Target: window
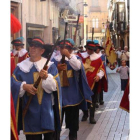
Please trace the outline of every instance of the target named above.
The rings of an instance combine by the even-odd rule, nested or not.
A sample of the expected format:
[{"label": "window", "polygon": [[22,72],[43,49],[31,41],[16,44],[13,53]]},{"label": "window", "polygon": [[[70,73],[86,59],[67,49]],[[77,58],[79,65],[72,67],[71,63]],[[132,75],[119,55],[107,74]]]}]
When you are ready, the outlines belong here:
[{"label": "window", "polygon": [[96,28],[98,28],[98,19],[96,17]]},{"label": "window", "polygon": [[95,19],[92,19],[92,27],[97,28],[98,28],[98,23],[99,25],[98,18]]},{"label": "window", "polygon": [[92,19],[92,27],[96,28],[95,27],[95,19]]},{"label": "window", "polygon": [[118,3],[118,20],[119,22],[123,22],[125,19],[125,7],[124,3]]}]

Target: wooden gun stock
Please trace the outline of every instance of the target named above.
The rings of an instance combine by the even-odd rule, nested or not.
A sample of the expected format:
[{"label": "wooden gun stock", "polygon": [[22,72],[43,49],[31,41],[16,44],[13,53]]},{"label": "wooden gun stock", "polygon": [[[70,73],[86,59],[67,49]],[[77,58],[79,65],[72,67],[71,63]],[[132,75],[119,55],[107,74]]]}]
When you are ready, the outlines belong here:
[{"label": "wooden gun stock", "polygon": [[[67,75],[67,70],[63,70],[63,77],[62,75],[63,80],[61,81],[63,81],[62,85],[64,86],[62,87],[66,87],[69,86],[69,83]],[[62,55],[62,59],[61,62],[62,64],[65,63],[65,55]]]},{"label": "wooden gun stock", "polygon": [[[69,83],[67,75],[67,70],[63,70],[63,74],[61,78],[63,78],[63,79],[62,82],[63,80],[62,86],[65,87],[69,86]],[[67,30],[68,23],[66,21],[65,25],[65,29],[64,38],[64,44],[63,48],[65,48],[65,42],[66,38]],[[64,64],[65,62],[65,55],[62,55],[61,63]]]}]

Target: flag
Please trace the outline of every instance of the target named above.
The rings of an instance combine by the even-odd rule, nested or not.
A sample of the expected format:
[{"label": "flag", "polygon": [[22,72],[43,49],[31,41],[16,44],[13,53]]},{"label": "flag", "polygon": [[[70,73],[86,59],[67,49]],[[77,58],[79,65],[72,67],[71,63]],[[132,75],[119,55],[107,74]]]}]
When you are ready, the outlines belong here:
[{"label": "flag", "polygon": [[114,50],[113,45],[111,39],[110,32],[108,28],[106,30],[106,35],[105,46],[105,50],[108,62],[108,64],[107,64],[111,70],[114,70],[116,68],[117,62],[117,56]]},{"label": "flag", "polygon": [[124,94],[121,100],[120,104],[120,108],[128,112],[129,112],[129,103],[130,105],[129,100],[129,81],[128,79],[128,83],[124,92]]},{"label": "flag", "polygon": [[17,18],[12,14],[11,15],[11,33],[13,34],[19,32],[21,29],[21,24]]}]

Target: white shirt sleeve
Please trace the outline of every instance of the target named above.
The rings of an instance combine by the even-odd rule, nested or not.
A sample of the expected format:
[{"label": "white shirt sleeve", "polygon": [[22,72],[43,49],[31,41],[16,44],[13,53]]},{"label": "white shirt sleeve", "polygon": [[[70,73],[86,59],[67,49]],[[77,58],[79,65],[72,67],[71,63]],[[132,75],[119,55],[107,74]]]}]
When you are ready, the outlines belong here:
[{"label": "white shirt sleeve", "polygon": [[101,69],[98,74],[97,72],[97,76],[101,77],[100,78],[101,80],[104,75],[104,73]]},{"label": "white shirt sleeve", "polygon": [[79,61],[75,55],[71,55],[70,60],[69,58],[69,63],[73,69],[77,71],[81,69],[81,64],[80,59]]},{"label": "white shirt sleeve", "polygon": [[23,85],[27,83],[24,81],[23,81],[20,87],[19,96],[20,97],[21,97],[25,94],[25,90],[23,89]]},{"label": "white shirt sleeve", "polygon": [[118,67],[118,72],[120,72],[121,68],[122,67]]},{"label": "white shirt sleeve", "polygon": [[46,80],[42,80],[42,88],[48,93],[52,93],[52,91],[56,91],[57,90],[56,85],[56,84],[55,80],[54,80],[52,75],[50,74],[48,74],[48,78],[47,76]]}]

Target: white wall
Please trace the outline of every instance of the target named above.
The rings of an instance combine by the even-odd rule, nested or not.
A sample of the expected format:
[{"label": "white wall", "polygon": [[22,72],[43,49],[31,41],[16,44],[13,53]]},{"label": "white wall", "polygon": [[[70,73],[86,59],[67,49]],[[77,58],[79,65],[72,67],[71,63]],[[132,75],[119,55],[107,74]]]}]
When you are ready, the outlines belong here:
[{"label": "white wall", "polygon": [[[52,0],[48,0],[40,2],[42,1],[39,0],[23,0],[22,3],[22,31],[23,31],[22,35],[25,39],[24,42],[26,45],[26,23],[36,24],[43,25],[48,27],[51,26],[51,28],[54,27],[58,28],[59,26],[58,18],[59,16],[59,9],[57,5],[52,2]],[[52,25],[50,25],[50,22],[52,22]]]}]

